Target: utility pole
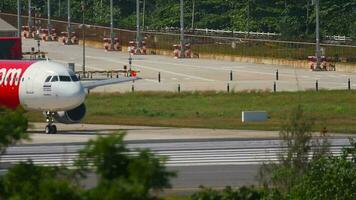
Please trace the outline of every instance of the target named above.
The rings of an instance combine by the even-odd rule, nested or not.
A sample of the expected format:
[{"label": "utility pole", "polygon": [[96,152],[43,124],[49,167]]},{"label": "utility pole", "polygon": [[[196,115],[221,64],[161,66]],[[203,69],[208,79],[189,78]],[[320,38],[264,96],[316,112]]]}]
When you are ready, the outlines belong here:
[{"label": "utility pole", "polygon": [[141,43],[140,38],[141,40],[140,33],[140,7],[139,2],[140,4],[139,0],[136,0],[136,18],[137,16],[136,24],[137,28],[136,39],[136,46],[137,44],[136,48],[139,49],[140,49],[140,41]]},{"label": "utility pole", "polygon": [[195,11],[195,0],[191,0],[193,1],[192,4],[193,2],[192,9],[192,16],[191,29],[194,30],[194,25]]},{"label": "utility pole", "polygon": [[110,13],[111,17],[110,26],[110,50],[113,50],[114,48],[114,40],[113,25],[113,0],[110,0]]},{"label": "utility pole", "polygon": [[146,7],[145,9],[146,5],[146,0],[143,0],[143,12],[142,25],[142,29],[144,32],[145,28],[145,11]]},{"label": "utility pole", "polygon": [[48,26],[47,24],[48,32],[48,39],[49,41],[52,40],[51,35],[51,16],[50,9],[51,11],[50,6],[50,0],[47,0],[47,6],[48,20]]},{"label": "utility pole", "polygon": [[247,29],[248,35],[249,37],[250,27],[250,0],[246,0],[248,1],[248,6],[247,13],[248,11],[247,24]]},{"label": "utility pole", "polygon": [[21,4],[20,0],[17,0],[17,29],[18,29],[17,33],[17,37],[21,37]]},{"label": "utility pole", "polygon": [[86,77],[85,68],[85,38],[86,40],[85,35],[85,27],[86,29],[85,24],[85,6],[84,1],[81,2],[82,16],[82,31],[83,47],[83,62],[82,67],[83,75],[84,79]]},{"label": "utility pole", "polygon": [[319,15],[320,9],[319,0],[314,0],[315,4],[316,14],[316,55],[317,65],[317,69],[320,69],[321,59],[320,41],[320,34],[319,19]]},{"label": "utility pole", "polygon": [[310,2],[311,1],[307,0],[307,7],[306,20],[307,18],[306,23],[306,33],[307,35],[309,31],[308,24],[309,16]]},{"label": "utility pole", "polygon": [[72,44],[71,37],[71,12],[70,7],[71,9],[71,4],[70,0],[68,0],[67,11],[68,19],[68,23],[67,28],[68,34],[67,45],[68,45]]},{"label": "utility pole", "polygon": [[180,41],[181,49],[181,53],[180,57],[183,58],[184,58],[184,9],[183,11],[184,4],[183,0],[180,0],[180,27],[181,25],[180,30],[181,34],[180,35]]},{"label": "utility pole", "polygon": [[32,30],[31,32],[32,26],[32,11],[31,11],[32,9],[31,0],[28,0],[28,24],[29,30],[29,34],[32,38]]},{"label": "utility pole", "polygon": [[60,18],[61,14],[61,0],[59,0],[58,3],[58,15]]}]

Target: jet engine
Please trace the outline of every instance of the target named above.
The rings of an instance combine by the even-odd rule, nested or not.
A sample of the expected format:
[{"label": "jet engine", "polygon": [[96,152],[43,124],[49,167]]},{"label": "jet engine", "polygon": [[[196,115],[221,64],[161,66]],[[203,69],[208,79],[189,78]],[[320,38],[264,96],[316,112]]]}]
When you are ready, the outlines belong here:
[{"label": "jet engine", "polygon": [[86,106],[83,104],[81,104],[81,105],[73,109],[68,111],[64,111],[56,112],[57,113],[53,116],[56,121],[60,123],[67,124],[79,123],[84,117],[86,113]]}]

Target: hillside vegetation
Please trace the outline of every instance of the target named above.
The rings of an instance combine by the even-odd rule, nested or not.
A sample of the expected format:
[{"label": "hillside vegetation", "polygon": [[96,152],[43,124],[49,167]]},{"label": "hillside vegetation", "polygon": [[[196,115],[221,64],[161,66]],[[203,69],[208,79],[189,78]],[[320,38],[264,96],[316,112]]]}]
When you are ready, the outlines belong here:
[{"label": "hillside vegetation", "polygon": [[[311,0],[240,0],[236,1],[222,0],[184,0],[185,14],[185,25],[188,29],[192,27],[192,11],[194,2],[194,28],[201,28],[220,29],[244,31],[273,32],[282,33],[282,37],[289,39],[307,39],[313,37],[315,28],[315,7],[311,4]],[[321,35],[343,35],[356,37],[356,1],[352,0],[320,0],[321,11],[320,15],[321,23]],[[179,0],[145,0],[145,27],[152,29],[158,29],[166,27],[179,27]],[[114,26],[117,27],[135,29],[136,17],[136,0],[114,0]],[[110,25],[110,14],[109,10],[110,0],[85,0],[85,9],[86,21],[93,24]],[[66,19],[67,13],[67,0],[52,0],[51,10],[54,18]],[[72,19],[75,21],[81,21],[82,14],[81,7],[81,0],[72,0]],[[16,0],[2,0],[0,4],[1,11],[16,13]],[[34,6],[40,8],[43,16],[47,16],[47,0],[32,0]],[[27,2],[22,5],[23,11],[26,15],[28,6]],[[143,2],[144,0],[141,0],[141,9]]]}]

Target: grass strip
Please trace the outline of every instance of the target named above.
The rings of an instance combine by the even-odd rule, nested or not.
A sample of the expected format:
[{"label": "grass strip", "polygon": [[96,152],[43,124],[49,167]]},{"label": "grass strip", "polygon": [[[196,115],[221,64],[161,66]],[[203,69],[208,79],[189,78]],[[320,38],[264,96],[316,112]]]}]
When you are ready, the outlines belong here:
[{"label": "grass strip", "polygon": [[[356,93],[353,91],[323,91],[283,92],[273,93],[269,92],[250,91],[246,92],[227,93],[221,92],[188,92],[178,93],[166,92],[144,92],[107,94],[105,93],[91,93],[86,100],[87,110],[87,114],[83,121],[85,123],[162,126],[175,127],[188,127],[222,129],[240,129],[263,130],[278,130],[291,111],[298,105],[302,105],[306,113],[311,117],[315,119],[316,124],[315,131],[319,131],[324,126],[331,132],[356,133]],[[241,123],[241,111],[255,111],[263,110],[268,112],[269,120],[265,122],[257,123]],[[41,113],[28,112],[29,121],[43,121],[44,119]]]}]

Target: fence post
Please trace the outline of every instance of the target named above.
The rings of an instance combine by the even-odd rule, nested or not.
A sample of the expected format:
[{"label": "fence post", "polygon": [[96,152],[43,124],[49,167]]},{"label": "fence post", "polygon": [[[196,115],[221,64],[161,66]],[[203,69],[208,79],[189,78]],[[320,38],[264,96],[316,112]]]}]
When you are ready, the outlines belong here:
[{"label": "fence post", "polygon": [[230,74],[230,81],[234,80],[233,79],[233,73],[231,69]]},{"label": "fence post", "polygon": [[159,71],[158,76],[158,81],[160,84],[161,80],[161,75]]},{"label": "fence post", "polygon": [[273,89],[273,90],[275,93],[277,88],[276,87],[276,82],[274,82]]},{"label": "fence post", "polygon": [[348,82],[348,89],[350,92],[351,88],[351,81],[349,77]]},{"label": "fence post", "polygon": [[315,87],[316,87],[316,91],[318,91],[319,90],[318,85],[319,87],[318,80],[316,80]]}]

